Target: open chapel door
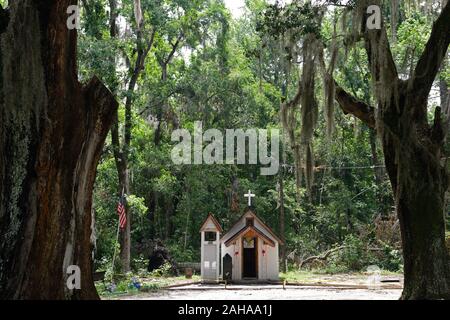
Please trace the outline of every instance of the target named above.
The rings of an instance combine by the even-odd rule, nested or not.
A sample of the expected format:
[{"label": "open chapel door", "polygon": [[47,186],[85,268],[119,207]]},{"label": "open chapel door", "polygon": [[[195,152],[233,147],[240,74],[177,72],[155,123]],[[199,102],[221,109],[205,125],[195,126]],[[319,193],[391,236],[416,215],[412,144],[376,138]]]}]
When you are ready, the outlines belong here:
[{"label": "open chapel door", "polygon": [[242,270],[243,270],[242,278],[258,278],[257,257],[257,238],[245,238],[244,236],[243,240],[243,266]]}]

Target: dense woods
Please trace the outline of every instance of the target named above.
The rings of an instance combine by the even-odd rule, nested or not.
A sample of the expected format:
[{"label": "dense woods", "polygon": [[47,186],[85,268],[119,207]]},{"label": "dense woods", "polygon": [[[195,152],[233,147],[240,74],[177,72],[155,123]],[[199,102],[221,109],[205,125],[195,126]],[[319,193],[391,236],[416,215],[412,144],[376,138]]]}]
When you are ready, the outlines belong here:
[{"label": "dense woods", "polygon": [[[263,0],[249,0],[239,16],[232,14],[223,0],[81,0],[81,30],[67,29],[67,7],[77,1],[17,1],[0,1],[1,64],[0,106],[0,297],[76,299],[98,298],[92,280],[92,271],[122,274],[147,269],[156,247],[163,248],[175,263],[200,262],[200,226],[208,213],[213,213],[226,229],[240,217],[248,201],[243,195],[250,189],[257,195],[252,201],[259,216],[276,231],[285,244],[281,249],[281,269],[314,268],[333,273],[367,270],[370,265],[405,274],[403,299],[450,298],[450,258],[445,236],[450,227],[447,170],[450,67],[448,49],[450,38],[450,5],[445,1],[293,1],[286,4]],[[274,176],[261,176],[259,165],[175,165],[171,158],[174,143],[171,136],[175,129],[193,130],[196,121],[201,121],[204,129],[277,129],[281,130],[280,171]],[[67,291],[65,269],[71,264],[82,267],[82,290]],[[117,239],[118,225],[117,205],[122,193],[126,199],[127,224]],[[373,16],[366,9],[374,4],[381,8],[380,28],[370,29],[366,21]]]}]

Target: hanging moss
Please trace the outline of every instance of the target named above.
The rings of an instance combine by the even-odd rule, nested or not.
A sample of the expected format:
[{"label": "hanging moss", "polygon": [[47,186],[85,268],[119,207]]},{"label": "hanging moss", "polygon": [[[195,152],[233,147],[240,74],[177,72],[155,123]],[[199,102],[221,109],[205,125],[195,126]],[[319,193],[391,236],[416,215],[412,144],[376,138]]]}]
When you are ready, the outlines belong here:
[{"label": "hanging moss", "polygon": [[315,94],[315,72],[316,58],[318,54],[320,46],[319,43],[314,35],[310,34],[305,39],[303,43],[303,69],[301,83],[302,92],[301,101],[301,116],[302,120],[301,137],[302,152],[305,156],[302,162],[305,169],[305,180],[308,190],[311,190],[313,179],[313,170],[314,164],[312,160],[312,144],[314,132],[317,124],[318,116],[318,105]]},{"label": "hanging moss", "polygon": [[331,43],[330,61],[327,69],[324,64],[323,55],[321,61],[323,78],[324,96],[325,100],[324,105],[324,112],[326,123],[326,128],[327,138],[331,138],[334,131],[334,117],[335,95],[335,84],[333,74],[335,69],[338,56],[337,29],[337,21],[335,21],[334,28],[332,44]]}]

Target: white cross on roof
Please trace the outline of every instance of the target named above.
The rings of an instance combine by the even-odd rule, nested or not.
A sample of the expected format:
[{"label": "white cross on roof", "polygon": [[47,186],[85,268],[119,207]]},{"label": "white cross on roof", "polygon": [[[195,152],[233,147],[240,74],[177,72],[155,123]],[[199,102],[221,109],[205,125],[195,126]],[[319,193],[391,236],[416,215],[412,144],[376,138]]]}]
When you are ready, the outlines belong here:
[{"label": "white cross on roof", "polygon": [[252,194],[250,189],[247,194],[243,194],[245,195],[243,196],[248,198],[248,206],[250,207],[252,202],[252,198],[255,197],[255,194]]}]

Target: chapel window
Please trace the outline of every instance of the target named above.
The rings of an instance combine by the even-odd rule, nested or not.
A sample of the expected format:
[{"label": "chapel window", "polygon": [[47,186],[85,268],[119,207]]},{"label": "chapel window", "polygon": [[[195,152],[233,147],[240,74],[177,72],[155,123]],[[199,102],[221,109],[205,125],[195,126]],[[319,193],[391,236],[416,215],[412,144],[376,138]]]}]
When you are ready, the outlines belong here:
[{"label": "chapel window", "polygon": [[216,241],[216,232],[205,232],[205,241]]}]

